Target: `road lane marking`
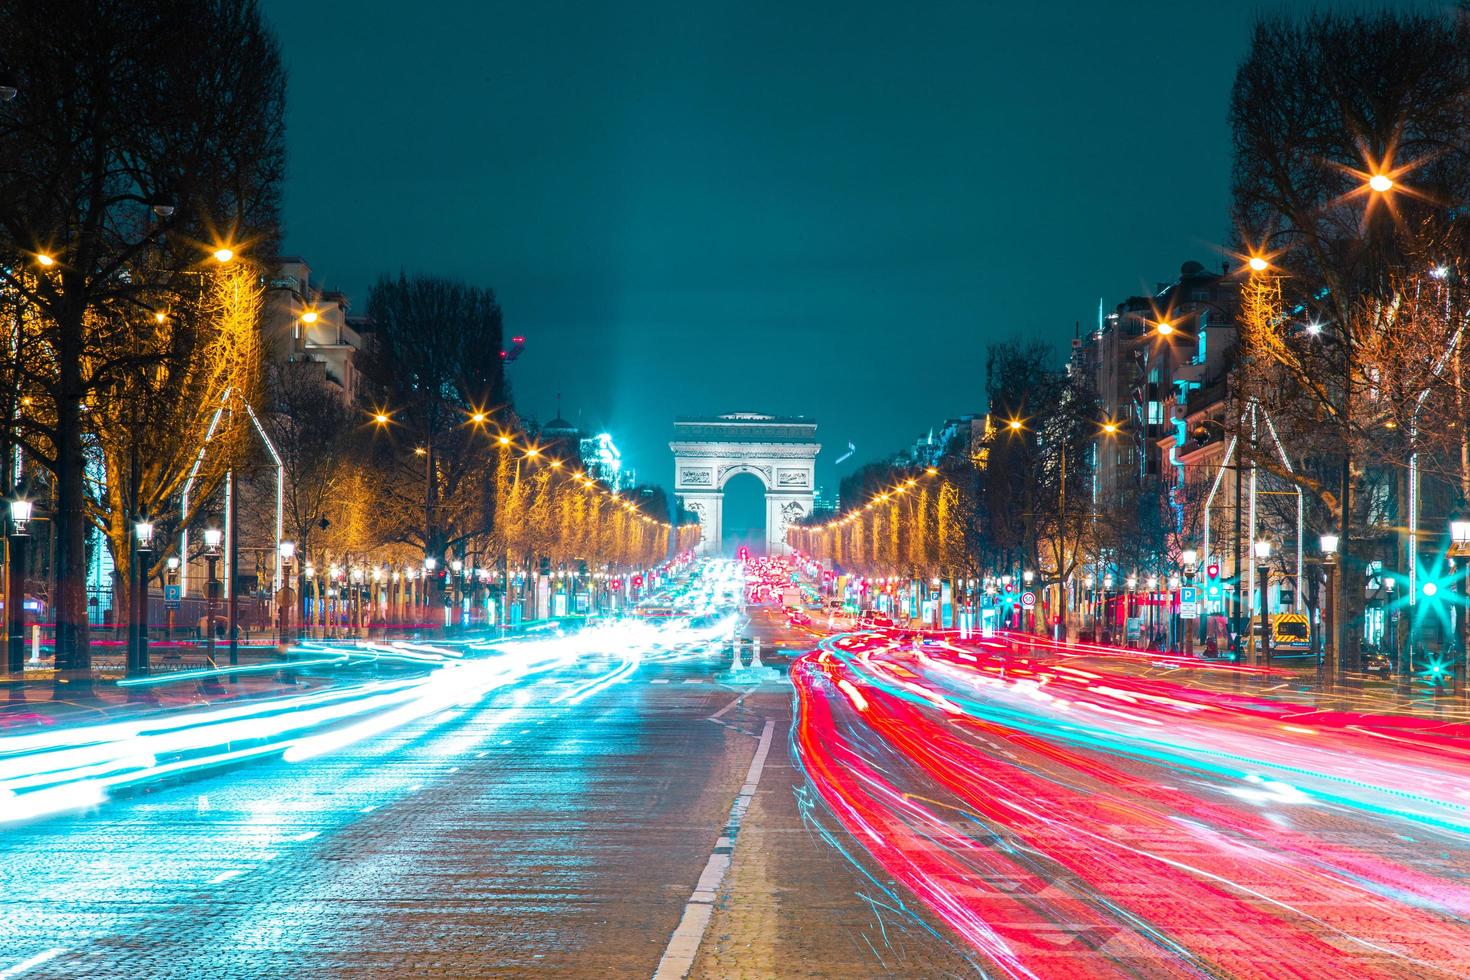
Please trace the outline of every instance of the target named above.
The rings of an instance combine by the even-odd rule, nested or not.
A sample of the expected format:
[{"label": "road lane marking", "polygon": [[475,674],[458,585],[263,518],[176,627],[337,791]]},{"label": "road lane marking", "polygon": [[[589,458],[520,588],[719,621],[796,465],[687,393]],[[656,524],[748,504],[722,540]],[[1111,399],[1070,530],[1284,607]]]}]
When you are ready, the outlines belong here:
[{"label": "road lane marking", "polygon": [[666,684],[670,683],[669,678],[657,678],[650,681],[651,684]]},{"label": "road lane marking", "polygon": [[0,980],[5,980],[23,974],[56,958],[66,952],[65,948],[57,947],[39,953],[0,972]]},{"label": "road lane marking", "polygon": [[241,869],[234,869],[222,872],[209,880],[208,884],[213,885],[221,884],[229,880],[247,873]]},{"label": "road lane marking", "polygon": [[710,921],[717,892],[732,862],[734,848],[740,825],[751,803],[770,751],[775,723],[769,719],[765,722],[756,751],[744,782],[732,805],[724,832],[717,840],[690,898],[686,904],[680,921],[664,952],[654,976],[654,980],[682,980],[688,975]]},{"label": "road lane marking", "polygon": [[760,685],[758,684],[747,689],[718,711],[706,719],[717,722],[721,717],[743,701],[749,695],[758,690]]}]

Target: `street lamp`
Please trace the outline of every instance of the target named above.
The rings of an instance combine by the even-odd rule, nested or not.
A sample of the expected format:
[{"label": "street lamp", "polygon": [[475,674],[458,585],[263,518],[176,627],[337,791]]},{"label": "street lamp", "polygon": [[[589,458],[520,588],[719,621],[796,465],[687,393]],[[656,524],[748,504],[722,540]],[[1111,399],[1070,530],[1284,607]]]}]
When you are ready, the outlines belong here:
[{"label": "street lamp", "polygon": [[[299,640],[301,636],[300,628],[304,621],[304,607],[302,603],[305,593],[304,584],[296,582],[297,597],[295,602],[279,603],[281,619],[279,631],[283,648],[291,642],[293,638]],[[289,591],[292,585],[292,571],[296,563],[296,545],[294,541],[284,540],[277,546],[282,568],[282,579]],[[292,616],[296,617],[296,631],[293,637]]]},{"label": "street lamp", "polygon": [[[171,556],[166,559],[166,584],[175,587],[178,583],[178,575],[181,564],[179,557]],[[167,601],[165,605],[166,609],[166,638],[171,644],[174,636],[175,618],[175,602]]]},{"label": "street lamp", "polygon": [[[1466,687],[1467,643],[1470,638],[1470,581],[1464,571],[1456,577],[1460,583],[1462,601],[1455,610],[1456,624],[1456,653],[1452,673],[1453,690],[1457,694],[1464,694]],[[1451,553],[1463,562],[1470,560],[1470,517],[1462,515],[1450,521]]]},{"label": "street lamp", "polygon": [[131,599],[133,611],[129,630],[131,642],[128,651],[127,677],[144,677],[149,673],[148,656],[148,618],[147,577],[145,566],[153,548],[154,526],[147,518],[136,521],[134,527],[134,547],[130,569],[132,582]]},{"label": "street lamp", "polygon": [[1373,191],[1380,194],[1386,193],[1394,188],[1395,184],[1392,178],[1385,174],[1379,173],[1372,175],[1368,181],[1368,187]]},{"label": "street lamp", "polygon": [[207,566],[206,607],[207,657],[211,667],[215,666],[215,605],[219,597],[218,564],[223,537],[223,530],[212,527],[206,529],[203,535]]},{"label": "street lamp", "polygon": [[1268,601],[1269,593],[1269,567],[1268,562],[1272,549],[1271,541],[1264,539],[1255,541],[1253,548],[1258,563],[1257,570],[1259,585],[1259,599],[1260,609],[1257,619],[1260,632],[1260,640],[1261,662],[1269,668],[1271,659],[1271,631]]},{"label": "street lamp", "polygon": [[7,610],[7,672],[12,679],[19,680],[24,676],[24,604],[27,563],[28,527],[32,513],[32,502],[18,497],[9,502],[10,528]]}]

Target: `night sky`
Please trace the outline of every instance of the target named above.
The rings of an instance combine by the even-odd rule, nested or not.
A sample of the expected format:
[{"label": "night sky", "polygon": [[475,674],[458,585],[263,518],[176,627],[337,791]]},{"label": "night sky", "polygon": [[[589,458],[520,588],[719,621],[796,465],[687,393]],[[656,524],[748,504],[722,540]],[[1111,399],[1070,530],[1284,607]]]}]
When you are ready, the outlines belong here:
[{"label": "night sky", "polygon": [[869,1],[341,3],[266,0],[290,69],[290,174],[286,197],[287,251],[305,256],[321,282],[346,291],[361,310],[379,272],[433,271],[493,287],[529,350],[512,369],[518,407],[529,417],[549,420],[561,390],[569,419],[611,431],[642,479],[671,485],[670,422],[675,414],[758,411],[815,416],[824,445],[818,481],[835,490],[834,460],[852,440],[859,450],[841,469],[892,453],[947,416],[983,409],[984,345],[1017,334],[1055,339],[1060,358],[1077,322],[1176,273],[1183,260],[1218,261],[1213,249],[1228,235],[1228,92],[1255,13],[1278,6],[1195,2],[911,3]]}]

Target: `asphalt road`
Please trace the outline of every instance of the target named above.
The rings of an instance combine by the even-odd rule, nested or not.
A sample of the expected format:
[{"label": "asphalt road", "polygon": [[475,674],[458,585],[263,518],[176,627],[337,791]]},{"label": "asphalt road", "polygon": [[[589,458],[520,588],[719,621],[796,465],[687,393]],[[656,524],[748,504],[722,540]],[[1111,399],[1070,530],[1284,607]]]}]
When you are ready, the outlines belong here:
[{"label": "asphalt road", "polygon": [[[302,762],[260,761],[110,801],[95,809],[0,830],[0,977],[508,976],[651,977],[660,968],[714,851],[733,852],[733,865],[708,897],[709,921],[693,947],[695,977],[937,975],[965,969],[947,943],[873,904],[872,887],[803,818],[789,751],[790,689],[781,670],[730,677],[729,649],[685,649],[646,660],[631,674],[574,702],[567,701],[618,662],[611,652],[496,692],[483,701]],[[730,847],[731,814],[769,721],[767,762]],[[779,637],[757,616],[771,662]]]},{"label": "asphalt road", "polygon": [[1470,769],[1460,711],[1389,719],[1378,695],[1357,693],[1292,706],[1271,678],[1195,674],[1152,655],[1132,660],[953,647],[915,650],[909,640],[822,640],[823,654],[796,658],[820,642],[760,608],[741,632],[763,639],[764,670],[733,672],[728,645],[592,649],[539,672],[511,669],[491,691],[318,753],[290,752],[120,795],[90,810],[0,826],[0,977],[513,976],[621,977],[1280,976],[1461,976],[1470,974],[1470,850],[1465,847]]}]

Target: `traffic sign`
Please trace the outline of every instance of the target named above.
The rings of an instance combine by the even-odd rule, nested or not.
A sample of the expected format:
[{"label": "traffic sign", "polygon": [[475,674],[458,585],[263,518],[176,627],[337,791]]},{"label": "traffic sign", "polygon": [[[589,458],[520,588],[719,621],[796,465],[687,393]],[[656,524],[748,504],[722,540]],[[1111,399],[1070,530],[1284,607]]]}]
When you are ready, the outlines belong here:
[{"label": "traffic sign", "polygon": [[1180,618],[1186,620],[1194,620],[1199,618],[1198,603],[1198,591],[1196,587],[1186,586],[1180,588]]},{"label": "traffic sign", "polygon": [[182,591],[180,585],[176,584],[166,584],[164,587],[164,598],[166,608],[178,608],[180,604]]},{"label": "traffic sign", "polygon": [[1030,591],[1022,592],[1021,599],[1021,603],[1023,607],[1030,608],[1034,607],[1036,602],[1036,596],[1034,592]]}]

